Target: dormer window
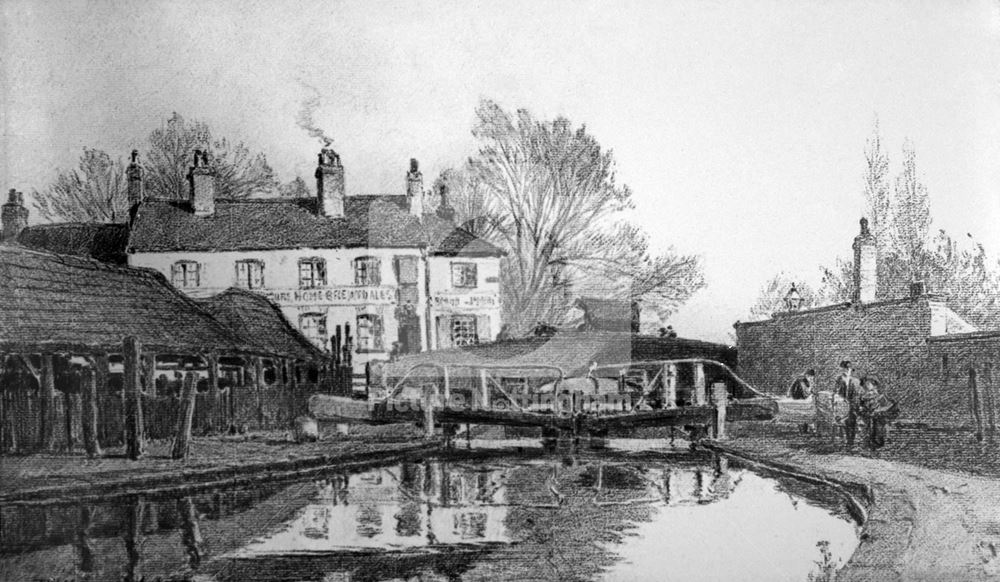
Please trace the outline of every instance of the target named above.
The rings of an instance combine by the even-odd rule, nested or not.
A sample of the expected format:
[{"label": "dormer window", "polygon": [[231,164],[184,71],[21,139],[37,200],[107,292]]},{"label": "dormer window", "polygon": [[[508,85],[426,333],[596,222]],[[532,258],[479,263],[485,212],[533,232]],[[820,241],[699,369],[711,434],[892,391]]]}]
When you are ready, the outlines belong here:
[{"label": "dormer window", "polygon": [[376,286],[380,285],[380,261],[377,257],[364,256],[354,259],[355,285],[362,286]]},{"label": "dormer window", "polygon": [[245,289],[259,289],[264,287],[264,279],[263,275],[264,267],[263,261],[251,259],[246,260],[240,260],[236,262],[236,286]]},{"label": "dormer window", "polygon": [[304,258],[299,260],[299,287],[302,289],[313,289],[322,287],[326,285],[326,267],[325,260],[314,257],[309,258]]},{"label": "dormer window", "polygon": [[174,286],[180,288],[194,288],[200,286],[200,264],[194,261],[177,261],[172,265],[171,272],[171,281]]}]

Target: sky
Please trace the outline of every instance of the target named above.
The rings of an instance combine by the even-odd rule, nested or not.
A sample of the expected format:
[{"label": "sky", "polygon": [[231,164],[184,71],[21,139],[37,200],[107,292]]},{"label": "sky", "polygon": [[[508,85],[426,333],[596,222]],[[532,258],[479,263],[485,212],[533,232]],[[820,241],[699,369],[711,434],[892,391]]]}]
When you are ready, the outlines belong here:
[{"label": "sky", "polygon": [[314,116],[344,161],[348,192],[402,192],[409,158],[418,158],[425,176],[432,177],[476,152],[471,130],[478,101],[489,97],[509,109],[526,108],[539,118],[569,117],[615,153],[618,179],[634,191],[633,219],[650,233],[653,251],[673,248],[702,255],[708,285],[670,320],[682,336],[730,342],[733,322],[745,318],[762,285],[779,271],[816,283],[820,266],[848,256],[864,207],[862,188],[865,143],[877,117],[893,172],[898,173],[904,139],[915,147],[920,178],[928,187],[934,226],[956,234],[971,233],[996,257],[1000,244],[1000,5],[992,1],[806,1],[490,2],[182,1],[108,2],[4,0],[0,34],[3,87],[0,189],[40,190],[62,169],[73,167],[85,146],[125,157],[173,112],[208,122],[215,132],[264,152],[281,179],[311,177],[320,143],[295,124],[304,101],[319,100]]}]

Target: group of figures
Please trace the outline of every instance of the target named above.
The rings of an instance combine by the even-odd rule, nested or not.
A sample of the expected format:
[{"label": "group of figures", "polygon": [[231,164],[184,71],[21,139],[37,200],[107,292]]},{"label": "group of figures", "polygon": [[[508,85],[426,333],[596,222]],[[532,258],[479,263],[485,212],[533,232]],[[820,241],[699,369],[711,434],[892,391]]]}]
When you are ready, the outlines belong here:
[{"label": "group of figures", "polygon": [[[886,426],[899,416],[899,404],[885,395],[878,379],[871,375],[857,377],[850,361],[840,361],[840,373],[835,380],[828,407],[822,392],[816,389],[816,374],[814,369],[810,369],[794,381],[789,391],[789,396],[794,400],[816,399],[817,427],[825,422],[825,415],[833,415],[832,423],[836,426],[842,426],[848,448],[853,449],[859,422],[863,422],[868,429],[867,444],[872,451],[881,448],[886,444]],[[808,430],[808,425],[804,425],[803,429]]]}]

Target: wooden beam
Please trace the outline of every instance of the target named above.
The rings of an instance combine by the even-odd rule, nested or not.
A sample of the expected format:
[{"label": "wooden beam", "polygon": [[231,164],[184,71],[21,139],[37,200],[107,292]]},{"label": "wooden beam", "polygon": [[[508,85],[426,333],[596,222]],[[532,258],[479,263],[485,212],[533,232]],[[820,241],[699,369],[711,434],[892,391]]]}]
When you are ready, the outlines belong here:
[{"label": "wooden beam", "polygon": [[126,454],[129,459],[136,460],[142,457],[145,453],[143,412],[142,407],[141,380],[141,344],[135,336],[128,336],[123,341],[124,369],[124,391],[123,396],[125,411],[125,432]]},{"label": "wooden beam", "polygon": [[[17,432],[15,425],[15,419],[10,400],[13,394],[12,387],[5,385],[0,385],[0,452],[8,450],[15,453],[18,449]],[[0,355],[0,379],[7,377],[7,355]]]},{"label": "wooden beam", "polygon": [[662,372],[662,383],[664,388],[663,405],[666,408],[677,408],[677,368],[676,364],[664,364]]},{"label": "wooden beam", "polygon": [[40,384],[40,402],[39,413],[40,417],[39,448],[44,451],[52,451],[55,447],[55,427],[56,419],[55,400],[56,396],[54,376],[53,354],[43,354]]},{"label": "wooden beam", "polygon": [[704,406],[706,403],[706,381],[704,369],[704,365],[701,361],[694,364],[694,405],[699,406]]},{"label": "wooden beam", "polygon": [[728,399],[728,389],[724,382],[713,383],[713,400],[715,405],[716,413],[714,428],[714,437],[718,440],[722,440],[726,438],[726,427]]},{"label": "wooden beam", "polygon": [[219,372],[218,355],[214,353],[210,353],[205,356],[208,368],[208,393],[211,404],[209,417],[211,420],[212,429],[220,433],[225,432],[226,418],[226,414],[224,408],[221,404],[221,396],[218,384],[219,378]]},{"label": "wooden beam", "polygon": [[81,421],[84,445],[88,457],[93,458],[100,457],[102,453],[99,443],[98,436],[97,375],[95,361],[91,358],[89,367],[83,367],[81,381]]},{"label": "wooden beam", "polygon": [[194,374],[188,374],[184,378],[179,406],[177,430],[171,453],[171,459],[185,459],[189,452],[194,414],[196,404],[197,382]]},{"label": "wooden beam", "polygon": [[[74,419],[77,415],[79,410],[79,397],[76,391],[67,386],[63,390],[65,431],[67,452],[72,452],[76,445],[77,436],[75,430],[75,426]],[[71,380],[80,388],[80,383],[81,377],[80,373],[75,371]]]},{"label": "wooden beam", "polygon": [[263,358],[259,357],[253,357],[254,374],[253,372],[258,422],[258,428],[262,431],[265,427],[265,417],[263,405],[263,397],[266,386],[264,375],[264,369]]}]

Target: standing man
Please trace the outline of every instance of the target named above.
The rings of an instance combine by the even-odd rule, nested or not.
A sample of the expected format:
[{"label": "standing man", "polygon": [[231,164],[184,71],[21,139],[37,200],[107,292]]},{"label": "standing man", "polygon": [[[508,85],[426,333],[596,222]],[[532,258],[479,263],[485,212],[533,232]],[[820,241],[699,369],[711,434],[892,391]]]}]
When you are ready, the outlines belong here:
[{"label": "standing man", "polygon": [[857,428],[857,421],[861,412],[860,407],[861,387],[859,379],[853,375],[853,368],[850,361],[845,360],[840,363],[841,375],[837,377],[835,393],[846,400],[849,408],[847,416],[844,421],[845,435],[848,449],[853,449]]}]

